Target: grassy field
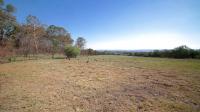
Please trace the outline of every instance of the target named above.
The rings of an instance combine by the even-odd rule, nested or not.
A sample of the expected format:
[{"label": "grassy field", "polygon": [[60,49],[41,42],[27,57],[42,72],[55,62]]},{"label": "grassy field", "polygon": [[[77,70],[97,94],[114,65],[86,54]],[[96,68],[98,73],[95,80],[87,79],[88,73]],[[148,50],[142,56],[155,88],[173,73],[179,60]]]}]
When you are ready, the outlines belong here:
[{"label": "grassy field", "polygon": [[[69,60],[61,59],[44,59],[20,61],[9,63],[0,64],[0,112],[145,112],[143,111],[152,112],[200,112],[200,60],[186,59],[147,58],[141,57],[115,56],[89,56],[91,57],[80,57],[76,59]],[[88,58],[89,58],[89,62],[87,64]]]}]

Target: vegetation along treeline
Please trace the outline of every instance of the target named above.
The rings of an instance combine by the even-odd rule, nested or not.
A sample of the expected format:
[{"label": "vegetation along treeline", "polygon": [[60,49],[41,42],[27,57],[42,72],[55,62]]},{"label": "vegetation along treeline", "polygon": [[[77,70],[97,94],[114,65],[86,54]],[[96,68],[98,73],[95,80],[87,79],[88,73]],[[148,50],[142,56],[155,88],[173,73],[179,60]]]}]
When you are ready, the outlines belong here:
[{"label": "vegetation along treeline", "polygon": [[191,58],[200,59],[200,49],[192,49],[186,46],[187,45],[183,45],[178,47],[177,47],[173,49],[167,50],[156,50],[143,52],[141,51],[133,52],[135,51],[100,51],[96,52],[96,54],[101,55],[123,55],[134,56],[151,57],[155,57],[172,58],[176,58],[180,59],[187,58]]},{"label": "vegetation along treeline", "polygon": [[200,59],[200,51],[199,49],[197,50],[192,49],[188,47],[186,45],[180,46],[175,48],[171,50],[155,50],[151,52],[139,52],[132,54],[136,56],[152,57],[159,57],[174,58],[180,58],[178,59],[187,58],[193,58]]},{"label": "vegetation along treeline", "polygon": [[[91,49],[85,50],[84,50],[86,42],[86,40],[82,37],[78,37],[74,45],[74,41],[71,36],[69,32],[64,28],[59,26],[53,25],[43,25],[40,21],[36,16],[28,15],[26,18],[26,22],[21,24],[22,23],[17,22],[16,18],[13,14],[15,13],[16,9],[12,4],[5,4],[3,0],[0,0],[0,57],[10,57],[18,55],[22,55],[25,57],[33,56],[37,57],[38,54],[51,54],[54,59],[54,54],[59,53],[63,53],[67,55],[69,57],[74,56],[74,54],[68,54],[72,52],[66,52],[70,49],[71,50],[75,50],[76,54],[77,55],[78,55],[80,51],[78,50],[82,50],[81,54],[87,54],[90,50]],[[75,47],[77,48],[72,48]]]}]

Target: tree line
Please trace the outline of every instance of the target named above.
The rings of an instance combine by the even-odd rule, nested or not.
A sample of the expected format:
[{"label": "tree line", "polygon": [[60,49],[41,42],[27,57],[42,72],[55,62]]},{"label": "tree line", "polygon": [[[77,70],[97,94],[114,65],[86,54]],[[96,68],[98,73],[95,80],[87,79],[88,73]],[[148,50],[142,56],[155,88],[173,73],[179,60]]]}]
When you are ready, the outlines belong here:
[{"label": "tree line", "polygon": [[192,49],[186,46],[187,45],[184,45],[177,47],[173,49],[165,50],[156,50],[144,52],[138,52],[140,51],[135,52],[133,51],[122,51],[124,50],[118,51],[111,51],[113,50],[107,51],[96,51],[95,54],[98,55],[117,55],[134,56],[151,57],[158,57],[169,58],[173,58],[182,59],[187,58],[200,59],[200,49]]},{"label": "tree line", "polygon": [[177,47],[171,50],[155,50],[151,52],[142,52],[130,53],[129,55],[139,56],[148,57],[158,57],[173,58],[183,59],[186,58],[191,58],[200,59],[200,51],[198,48],[197,50],[193,49],[190,48],[185,45],[184,45]]},{"label": "tree line", "polygon": [[[31,15],[27,15],[25,23],[20,24],[16,19],[14,15],[15,11],[16,13],[16,8],[11,4],[5,4],[3,0],[0,0],[0,57],[3,57],[15,55],[22,55],[26,57],[30,56],[31,55],[37,56],[39,54],[51,54],[53,58],[55,53],[64,53],[65,49],[71,49],[72,47],[76,47],[78,51],[83,50],[84,50],[86,44],[86,40],[82,37],[78,37],[76,41],[73,40],[70,33],[63,27],[54,25],[46,25],[42,24],[38,18],[35,16]],[[68,55],[69,58],[71,56],[70,55],[66,53],[64,54]]]}]

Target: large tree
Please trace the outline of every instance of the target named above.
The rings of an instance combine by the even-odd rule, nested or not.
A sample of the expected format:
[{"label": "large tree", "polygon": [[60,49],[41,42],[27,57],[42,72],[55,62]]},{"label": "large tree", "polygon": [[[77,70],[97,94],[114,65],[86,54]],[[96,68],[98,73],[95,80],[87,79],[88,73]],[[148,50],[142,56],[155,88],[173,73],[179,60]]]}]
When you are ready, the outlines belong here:
[{"label": "large tree", "polygon": [[17,24],[15,16],[13,16],[13,14],[15,11],[16,10],[14,6],[10,4],[4,5],[4,1],[2,0],[0,0],[0,46],[6,46],[7,39],[8,41],[10,36],[11,37],[12,34],[14,34],[17,26]]},{"label": "large tree", "polygon": [[64,47],[67,45],[71,45],[73,43],[73,39],[71,37],[70,33],[64,28],[59,26],[51,25],[47,28],[47,29],[46,31],[48,36],[51,41],[52,39],[52,45],[55,41],[56,40],[57,40],[59,44],[58,45],[60,48],[61,49],[65,50],[64,49]]},{"label": "large tree", "polygon": [[65,44],[72,44],[73,43],[73,39],[71,37],[70,33],[64,28],[59,26],[51,25],[47,28],[47,33],[50,38],[55,38],[64,43]]},{"label": "large tree", "polygon": [[36,16],[28,15],[26,19],[27,24],[26,22],[26,24],[29,29],[29,32],[31,36],[33,39],[34,44],[35,48],[35,53],[38,54],[38,44],[39,38],[41,38],[44,34],[44,30],[39,20]]},{"label": "large tree", "polygon": [[38,54],[39,49],[40,45],[39,47],[40,38],[43,38],[46,34],[45,28],[40,24],[39,20],[36,16],[32,16],[31,15],[27,16],[26,20],[26,24],[20,25],[18,29],[20,30],[15,34],[15,47],[18,48],[18,53],[21,53],[25,55],[23,56],[28,56],[30,54]]}]

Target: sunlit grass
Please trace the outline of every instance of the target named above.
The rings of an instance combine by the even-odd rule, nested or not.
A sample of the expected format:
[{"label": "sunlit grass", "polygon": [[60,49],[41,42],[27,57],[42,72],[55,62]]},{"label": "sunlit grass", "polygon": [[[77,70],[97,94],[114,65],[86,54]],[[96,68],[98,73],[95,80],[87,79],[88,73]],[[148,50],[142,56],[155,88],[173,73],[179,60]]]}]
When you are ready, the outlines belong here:
[{"label": "sunlit grass", "polygon": [[[81,56],[71,59],[70,61],[65,59],[63,55],[56,55],[53,60],[50,55],[48,56],[41,56],[41,58],[30,60],[21,60],[19,59],[24,57],[18,57],[19,60],[15,62],[0,64],[0,81],[2,92],[2,97],[7,97],[13,100],[4,99],[4,104],[0,108],[4,109],[11,106],[15,111],[16,105],[22,105],[30,109],[29,111],[41,111],[39,108],[43,109],[50,106],[51,109],[66,105],[67,106],[66,110],[74,109],[66,102],[68,101],[73,102],[74,108],[79,108],[83,110],[91,109],[89,105],[95,106],[99,106],[103,108],[110,109],[119,108],[114,104],[111,106],[106,106],[102,104],[95,105],[95,102],[91,102],[91,104],[85,103],[82,101],[87,101],[85,97],[91,101],[95,101],[95,100],[106,103],[112,102],[122,106],[126,107],[128,111],[133,112],[139,110],[143,111],[178,112],[197,112],[200,103],[199,99],[200,81],[199,83],[200,75],[200,60],[188,59],[178,59],[158,58],[123,56],[104,56],[106,55],[98,56]],[[53,106],[48,103],[54,101],[57,105]],[[77,97],[77,95],[81,97],[77,100],[72,99]],[[86,106],[77,107],[76,104],[84,105]],[[129,106],[125,105],[129,101]],[[18,104],[14,104],[13,102],[18,102]]]}]

